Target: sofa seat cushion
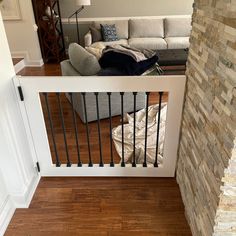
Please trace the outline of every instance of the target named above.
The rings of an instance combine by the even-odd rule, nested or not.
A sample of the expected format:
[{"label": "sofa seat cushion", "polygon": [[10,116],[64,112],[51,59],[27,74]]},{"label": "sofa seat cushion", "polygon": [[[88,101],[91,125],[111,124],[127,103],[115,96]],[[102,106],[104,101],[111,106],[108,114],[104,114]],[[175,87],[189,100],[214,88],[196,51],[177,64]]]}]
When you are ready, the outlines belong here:
[{"label": "sofa seat cushion", "polygon": [[167,44],[165,40],[161,38],[133,38],[129,39],[129,45],[132,47],[142,50],[146,49],[149,50],[166,49],[167,49]]},{"label": "sofa seat cushion", "polygon": [[101,69],[101,68],[98,61],[96,57],[90,53],[85,49],[76,43],[72,43],[69,47],[68,53],[70,61],[70,62],[75,69],[83,76],[87,76],[96,75]]},{"label": "sofa seat cushion", "polygon": [[130,37],[131,38],[149,38],[147,37],[154,38],[158,38],[156,37],[164,38],[164,26],[163,19],[132,19],[129,21]]},{"label": "sofa seat cushion", "polygon": [[170,37],[188,37],[190,36],[191,28],[191,17],[181,17],[177,18],[167,18],[164,20],[165,34],[165,38]]},{"label": "sofa seat cushion", "polygon": [[97,42],[92,44],[92,47],[101,47],[102,44],[104,47],[112,45],[128,45],[128,40],[124,39],[120,39],[120,40],[108,42],[102,42],[104,41]]},{"label": "sofa seat cushion", "polygon": [[182,49],[189,48],[189,37],[168,37],[170,38],[165,38],[165,40],[167,44],[167,48],[170,49]]},{"label": "sofa seat cushion", "polygon": [[128,24],[128,20],[116,20],[112,21],[95,21],[93,22],[93,26],[97,29],[101,30],[101,25],[106,25],[104,24],[111,25],[115,24],[116,29],[118,38],[121,39],[128,39],[129,34],[128,31],[129,33]]}]

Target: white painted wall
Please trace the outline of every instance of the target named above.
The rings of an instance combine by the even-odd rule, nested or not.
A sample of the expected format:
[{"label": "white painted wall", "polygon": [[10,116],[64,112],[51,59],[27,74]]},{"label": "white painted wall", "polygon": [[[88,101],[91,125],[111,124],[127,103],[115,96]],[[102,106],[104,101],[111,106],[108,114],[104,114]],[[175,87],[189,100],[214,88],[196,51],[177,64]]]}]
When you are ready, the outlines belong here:
[{"label": "white painted wall", "polygon": [[19,107],[18,98],[14,88],[12,79],[15,75],[14,68],[12,62],[2,18],[0,11],[0,36],[1,40],[0,49],[0,125],[0,236],[10,219],[15,207],[27,207],[31,199],[33,193],[38,182],[39,178],[34,166],[33,157],[34,153],[31,150],[27,140],[26,132]]},{"label": "white painted wall", "polygon": [[4,21],[5,28],[9,44],[12,57],[24,57],[25,59],[26,65],[33,66],[41,66],[43,63],[39,43],[37,32],[35,31],[34,26],[35,23],[33,11],[32,4],[30,0],[19,0],[22,18],[21,20],[9,21]]}]

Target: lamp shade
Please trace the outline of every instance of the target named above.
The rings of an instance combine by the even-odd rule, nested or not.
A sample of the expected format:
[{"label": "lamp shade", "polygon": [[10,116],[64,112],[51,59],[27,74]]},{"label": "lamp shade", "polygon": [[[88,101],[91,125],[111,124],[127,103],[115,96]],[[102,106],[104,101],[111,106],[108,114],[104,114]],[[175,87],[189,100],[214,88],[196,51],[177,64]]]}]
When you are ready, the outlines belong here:
[{"label": "lamp shade", "polygon": [[86,6],[91,5],[91,0],[76,0],[76,5],[79,6]]}]

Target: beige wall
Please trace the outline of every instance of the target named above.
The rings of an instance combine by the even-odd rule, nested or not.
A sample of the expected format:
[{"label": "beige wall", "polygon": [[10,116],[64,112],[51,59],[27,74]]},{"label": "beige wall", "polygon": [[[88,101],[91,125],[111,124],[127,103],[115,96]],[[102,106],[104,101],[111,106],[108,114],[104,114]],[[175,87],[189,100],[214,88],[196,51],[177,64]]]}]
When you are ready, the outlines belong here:
[{"label": "beige wall", "polygon": [[[82,13],[81,11],[80,17],[90,18],[97,17],[112,17],[133,16],[146,16],[169,15],[185,15],[192,14],[192,6],[193,0],[133,0],[91,0],[91,6],[86,7],[86,8]],[[75,11],[76,7],[73,0],[60,0],[61,7],[62,17],[67,17]]]},{"label": "beige wall", "polygon": [[13,57],[24,57],[26,60],[26,64],[31,65],[38,65],[42,64],[42,58],[39,43],[37,32],[35,31],[33,26],[35,23],[33,11],[32,4],[30,0],[19,0],[21,12],[22,17],[21,20],[8,21],[4,21],[4,24],[11,53]]}]

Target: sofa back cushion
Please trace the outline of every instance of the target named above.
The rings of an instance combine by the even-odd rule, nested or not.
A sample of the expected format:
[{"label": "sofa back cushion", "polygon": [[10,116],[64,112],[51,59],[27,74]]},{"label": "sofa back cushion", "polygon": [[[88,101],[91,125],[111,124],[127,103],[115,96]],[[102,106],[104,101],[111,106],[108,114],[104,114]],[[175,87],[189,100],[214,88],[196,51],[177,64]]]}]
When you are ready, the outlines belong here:
[{"label": "sofa back cushion", "polygon": [[101,69],[101,68],[98,61],[96,57],[90,53],[85,49],[76,43],[71,43],[73,44],[70,44],[68,52],[69,56],[70,62],[72,65],[81,75],[86,76],[96,75]]},{"label": "sofa back cushion", "polygon": [[111,25],[106,25],[108,24],[102,25],[101,23],[101,27],[103,39],[106,42],[118,41],[119,39],[117,35],[117,32],[115,24]]},{"label": "sofa back cushion", "polygon": [[164,32],[163,19],[130,19],[129,22],[130,38],[153,38],[158,37],[163,38],[164,36]]},{"label": "sofa back cushion", "polygon": [[116,29],[118,38],[121,39],[128,39],[128,20],[115,20],[111,21],[95,21],[93,22],[93,26],[98,29],[101,30],[101,25],[111,25],[115,24]]},{"label": "sofa back cushion", "polygon": [[90,30],[92,37],[92,41],[93,43],[97,42],[102,41],[103,37],[102,39],[102,34],[101,30],[100,30],[96,28],[91,26],[90,29]]},{"label": "sofa back cushion", "polygon": [[190,36],[191,28],[191,17],[184,17],[180,18],[167,18],[164,20],[165,34],[165,38],[170,37],[188,37]]}]

